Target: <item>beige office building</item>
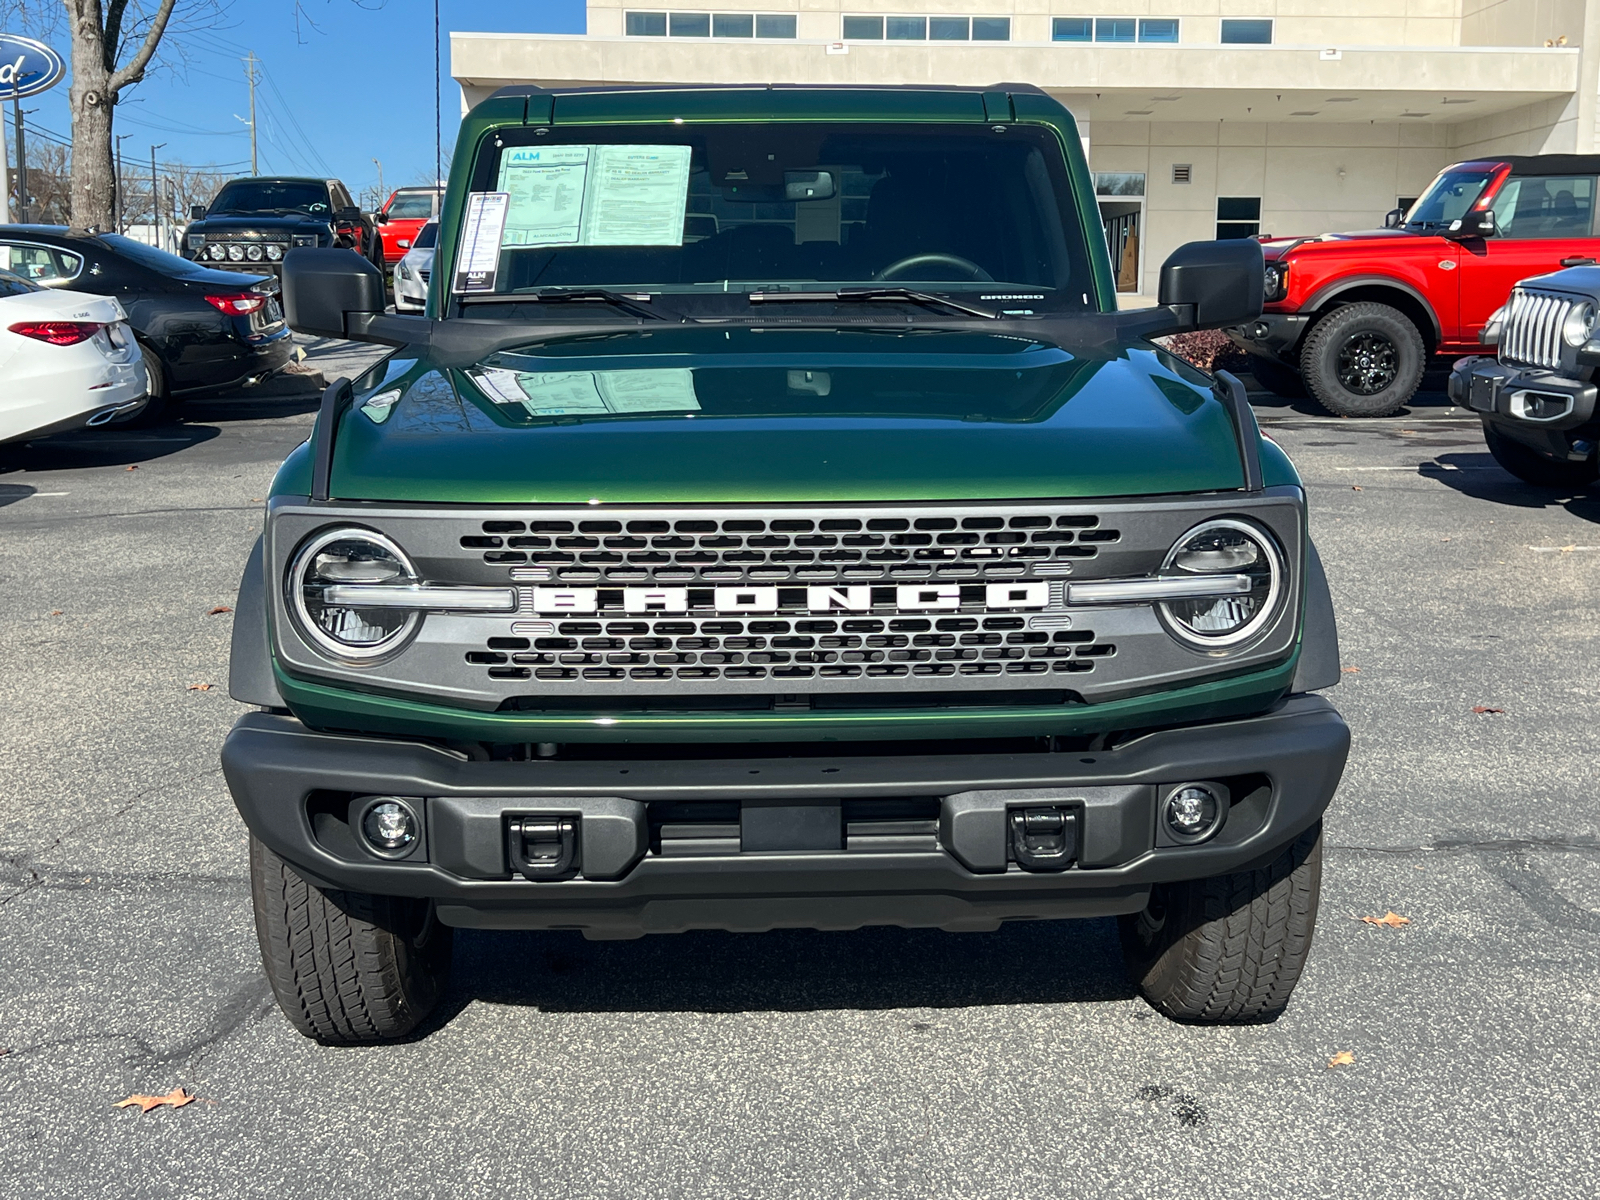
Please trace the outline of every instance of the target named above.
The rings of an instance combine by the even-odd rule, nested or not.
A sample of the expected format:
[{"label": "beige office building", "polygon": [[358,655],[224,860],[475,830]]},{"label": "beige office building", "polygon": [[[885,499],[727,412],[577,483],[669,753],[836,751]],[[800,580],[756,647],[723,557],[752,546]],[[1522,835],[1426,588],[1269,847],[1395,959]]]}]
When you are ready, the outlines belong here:
[{"label": "beige office building", "polygon": [[1290,235],[1375,226],[1386,211],[1415,197],[1442,165],[1477,155],[1595,152],[1600,91],[1600,0],[895,0],[887,5],[835,0],[683,0],[682,7],[590,0],[586,35],[539,35],[468,32],[451,35],[451,69],[468,107],[501,86],[652,83],[1034,84],[1060,99],[1078,118],[1122,291],[1151,294],[1164,256],[1184,241],[1257,232]]}]

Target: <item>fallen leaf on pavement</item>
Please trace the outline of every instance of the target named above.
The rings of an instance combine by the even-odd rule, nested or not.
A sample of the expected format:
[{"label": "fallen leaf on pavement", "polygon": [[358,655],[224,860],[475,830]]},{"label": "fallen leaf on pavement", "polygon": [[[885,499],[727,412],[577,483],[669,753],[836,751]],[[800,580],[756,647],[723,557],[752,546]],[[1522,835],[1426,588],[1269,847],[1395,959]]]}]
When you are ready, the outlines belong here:
[{"label": "fallen leaf on pavement", "polygon": [[1359,485],[1352,485],[1352,491],[1363,491],[1364,489]]},{"label": "fallen leaf on pavement", "polygon": [[210,609],[206,615],[216,615],[228,613],[234,611],[230,606],[219,605]]},{"label": "fallen leaf on pavement", "polygon": [[52,610],[49,615],[53,616],[58,615],[63,615],[63,610]]},{"label": "fallen leaf on pavement", "polygon": [[212,683],[199,683],[188,685],[187,690],[208,691],[213,689],[216,685]]},{"label": "fallen leaf on pavement", "polygon": [[1571,544],[1569,545],[1558,548],[1560,553],[1567,554],[1575,552],[1577,548],[1576,544]]},{"label": "fallen leaf on pavement", "polygon": [[1351,666],[1341,667],[1341,673],[1360,673],[1361,669],[1359,667]]},{"label": "fallen leaf on pavement", "polygon": [[1354,1057],[1353,1052],[1347,1050],[1338,1052],[1327,1061],[1327,1068],[1330,1069],[1342,1066],[1353,1065],[1354,1061]]},{"label": "fallen leaf on pavement", "polygon": [[194,1102],[197,1098],[181,1087],[176,1087],[169,1093],[162,1096],[154,1096],[142,1094],[135,1094],[115,1104],[118,1109],[137,1105],[142,1113],[164,1104],[176,1109]]},{"label": "fallen leaf on pavement", "polygon": [[135,471],[139,469],[137,464],[133,465],[126,466],[126,471]]},{"label": "fallen leaf on pavement", "polygon": [[1386,913],[1383,917],[1365,916],[1358,918],[1361,922],[1371,925],[1398,928],[1411,923],[1410,919],[1399,915],[1391,910]]},{"label": "fallen leaf on pavement", "polygon": [[1507,710],[1503,708],[1479,705],[1473,707],[1471,711],[1475,714],[1483,715],[1490,714],[1504,714]]}]

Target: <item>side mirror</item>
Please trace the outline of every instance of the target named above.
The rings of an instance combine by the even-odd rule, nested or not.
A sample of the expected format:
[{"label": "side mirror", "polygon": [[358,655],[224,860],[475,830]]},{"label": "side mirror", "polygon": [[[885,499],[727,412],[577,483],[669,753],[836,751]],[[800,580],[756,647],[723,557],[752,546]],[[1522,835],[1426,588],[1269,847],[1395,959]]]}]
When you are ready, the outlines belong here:
[{"label": "side mirror", "polygon": [[375,222],[380,225],[387,224],[390,220],[389,215],[385,212],[380,211],[374,214],[373,218]]},{"label": "side mirror", "polygon": [[1462,240],[1494,236],[1497,232],[1497,221],[1493,209],[1470,210],[1461,217],[1451,222],[1444,235],[1454,240]]},{"label": "side mirror", "polygon": [[1172,311],[1174,318],[1184,321],[1183,329],[1213,329],[1242,324],[1260,317],[1264,301],[1264,260],[1260,243],[1252,239],[1232,239],[1184,244],[1167,259],[1161,268],[1157,303]]},{"label": "side mirror", "polygon": [[1397,228],[1402,224],[1405,213],[1404,209],[1397,207],[1387,212],[1384,219],[1384,228]]},{"label": "side mirror", "polygon": [[334,219],[337,223],[344,224],[359,222],[361,216],[361,209],[352,206],[335,210]]},{"label": "side mirror", "polygon": [[296,333],[345,339],[353,334],[351,317],[384,314],[387,300],[383,272],[354,250],[331,248],[300,248],[290,250],[282,262],[282,295],[286,321]]},{"label": "side mirror", "polygon": [[200,204],[192,204],[190,207],[190,220],[195,221],[202,220],[206,216],[207,206]]}]

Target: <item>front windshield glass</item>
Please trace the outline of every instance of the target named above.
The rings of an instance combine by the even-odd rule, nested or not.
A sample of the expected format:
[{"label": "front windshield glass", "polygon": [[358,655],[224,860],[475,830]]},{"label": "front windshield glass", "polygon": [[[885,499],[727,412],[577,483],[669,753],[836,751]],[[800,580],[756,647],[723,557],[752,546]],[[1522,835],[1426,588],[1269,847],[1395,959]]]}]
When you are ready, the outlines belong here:
[{"label": "front windshield glass", "polygon": [[425,219],[433,214],[433,194],[428,192],[402,192],[395,195],[385,214],[392,219]]},{"label": "front windshield glass", "polygon": [[1490,166],[1455,168],[1442,172],[1410,209],[1404,221],[1404,227],[1421,230],[1431,230],[1447,227],[1464,214],[1477,199],[1497,168]]},{"label": "front windshield glass", "polygon": [[1091,308],[1092,285],[1084,239],[1061,150],[1050,130],[1026,126],[800,123],[695,126],[645,126],[503,131],[504,146],[484,154],[477,165],[474,191],[487,194],[470,206],[456,265],[455,290],[511,294],[554,288],[678,293],[827,292],[843,287],[891,286],[991,298],[991,307]]},{"label": "front windshield glass", "polygon": [[298,212],[319,217],[330,213],[330,205],[326,186],[311,182],[297,181],[245,180],[226,184],[210,207],[208,215]]}]

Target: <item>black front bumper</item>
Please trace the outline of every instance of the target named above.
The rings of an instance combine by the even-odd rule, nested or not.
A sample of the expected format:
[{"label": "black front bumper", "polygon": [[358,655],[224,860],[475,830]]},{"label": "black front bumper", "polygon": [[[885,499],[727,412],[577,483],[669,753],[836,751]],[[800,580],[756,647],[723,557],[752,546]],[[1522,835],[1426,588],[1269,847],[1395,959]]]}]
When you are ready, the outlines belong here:
[{"label": "black front bumper", "polygon": [[[785,927],[844,929],[873,924],[990,930],[1003,920],[1107,915],[1141,910],[1152,884],[1229,873],[1270,859],[1324,812],[1338,783],[1349,747],[1349,730],[1326,699],[1295,695],[1259,717],[1149,733],[1108,752],[752,759],[475,762],[427,744],[312,732],[291,717],[257,712],[240,718],[224,744],[221,764],[236,804],[252,832],[305,875],[327,887],[359,892],[432,897],[444,922],[463,927],[574,928],[599,939],[708,928],[746,931]],[[793,814],[808,807],[911,799],[937,806],[937,827],[899,837],[847,837],[839,850],[757,851],[713,839],[665,842],[658,814],[689,802],[737,803],[741,815],[774,805]],[[1008,809],[1058,804],[1078,821],[1078,859],[1066,870],[1037,873],[1008,862]],[[512,818],[577,818],[580,866],[565,878],[531,881],[511,872],[506,838]],[[357,796],[411,797],[424,826],[417,847],[404,861],[384,861],[363,848],[338,813]],[[1236,792],[1224,826],[1205,844],[1179,847],[1157,831],[1156,807],[1177,784],[1217,779]]]},{"label": "black front bumper", "polygon": [[1227,328],[1224,332],[1237,345],[1253,356],[1278,360],[1297,367],[1298,363],[1294,353],[1312,320],[1309,314],[1263,313],[1259,318],[1245,325]]}]

